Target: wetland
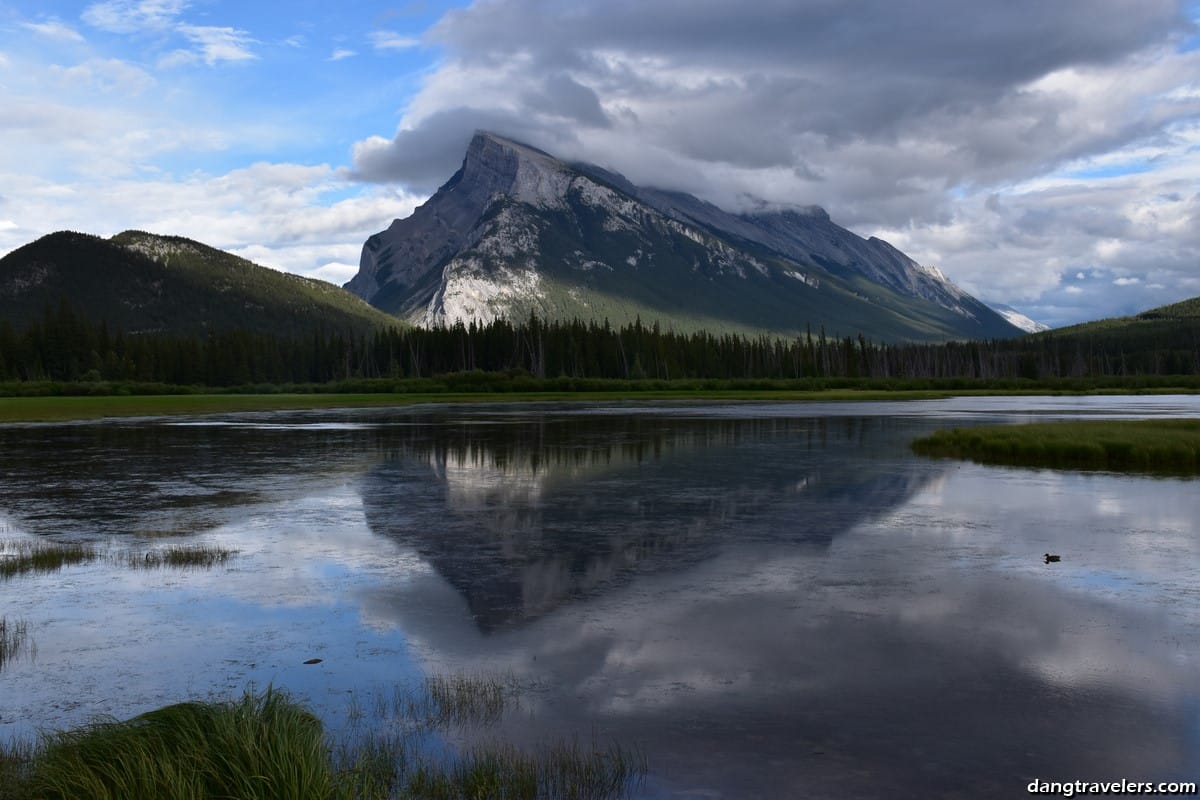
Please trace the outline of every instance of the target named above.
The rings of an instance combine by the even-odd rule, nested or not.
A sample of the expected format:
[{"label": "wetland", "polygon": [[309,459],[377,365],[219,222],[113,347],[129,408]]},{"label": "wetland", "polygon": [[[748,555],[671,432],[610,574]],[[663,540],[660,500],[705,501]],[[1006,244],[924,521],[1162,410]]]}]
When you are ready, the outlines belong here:
[{"label": "wetland", "polygon": [[639,798],[1009,797],[1040,780],[1193,780],[1200,769],[1200,529],[1196,479],[994,466],[921,457],[909,443],[940,428],[1047,421],[1200,418],[1200,396],[958,398],[904,402],[731,404],[670,401],[293,410],[0,426],[0,559],[9,565],[54,551],[84,554],[0,573],[0,612],[14,645],[0,672],[0,740],[19,742],[107,715],[123,719],[187,700],[222,700],[274,686],[311,708],[334,739],[380,721],[381,698],[452,692],[457,675],[495,675],[520,688],[520,702],[497,704],[484,725],[457,725],[421,740],[426,750],[452,758],[489,742],[529,753],[554,742],[612,743],[644,757],[648,772],[632,791]]}]

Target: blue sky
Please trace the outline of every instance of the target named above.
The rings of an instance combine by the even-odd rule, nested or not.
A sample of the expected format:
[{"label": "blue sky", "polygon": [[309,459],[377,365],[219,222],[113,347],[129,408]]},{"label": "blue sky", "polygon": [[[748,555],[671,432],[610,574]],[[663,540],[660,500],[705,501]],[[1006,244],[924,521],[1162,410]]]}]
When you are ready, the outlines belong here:
[{"label": "blue sky", "polygon": [[217,0],[100,0],[96,2],[0,1],[0,255],[56,229],[110,235],[129,228],[189,236],[274,267],[343,283],[353,274],[364,238],[406,215],[455,170],[472,130],[490,128],[559,154],[616,168],[634,181],[690,191],[731,209],[760,200],[825,206],[836,221],[865,236],[879,235],[987,301],[1010,304],[1051,325],[1125,313],[1200,294],[1200,4],[1175,0],[1022,0],[986,5],[937,0],[898,4],[884,0],[762,0],[750,5],[732,0],[478,0],[474,2],[236,3]]}]

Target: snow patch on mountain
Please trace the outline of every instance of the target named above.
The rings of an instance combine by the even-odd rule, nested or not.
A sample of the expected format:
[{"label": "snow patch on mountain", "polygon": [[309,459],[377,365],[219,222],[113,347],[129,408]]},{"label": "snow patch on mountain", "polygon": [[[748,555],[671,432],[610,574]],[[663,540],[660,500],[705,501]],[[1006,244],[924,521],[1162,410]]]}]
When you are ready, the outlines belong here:
[{"label": "snow patch on mountain", "polygon": [[1010,306],[1002,304],[992,304],[991,307],[1007,321],[1014,326],[1028,333],[1033,333],[1050,330],[1050,326],[1032,319]]}]

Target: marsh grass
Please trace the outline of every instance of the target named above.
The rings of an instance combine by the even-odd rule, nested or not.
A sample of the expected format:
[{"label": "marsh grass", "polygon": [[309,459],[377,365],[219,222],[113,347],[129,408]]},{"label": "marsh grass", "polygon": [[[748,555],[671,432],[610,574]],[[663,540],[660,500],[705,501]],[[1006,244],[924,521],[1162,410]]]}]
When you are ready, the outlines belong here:
[{"label": "marsh grass", "polygon": [[528,752],[486,739],[458,754],[437,757],[430,755],[425,734],[470,728],[475,735],[498,724],[505,714],[521,709],[521,695],[535,687],[508,675],[458,673],[428,677],[416,688],[395,687],[389,692],[377,692],[372,708],[381,727],[361,737],[357,746],[343,749],[341,774],[354,777],[363,786],[388,786],[398,797],[438,800],[481,798],[605,800],[627,797],[647,773],[647,762],[641,751],[615,744],[581,746],[578,741],[549,742]]},{"label": "marsh grass", "polygon": [[947,429],[914,441],[911,448],[921,455],[967,459],[981,463],[1071,469],[1107,470],[1162,475],[1200,475],[1200,419],[1159,419],[1154,420],[1095,420]]},{"label": "marsh grass", "polygon": [[426,678],[419,693],[415,695],[419,703],[410,710],[411,714],[423,714],[425,722],[434,726],[457,725],[491,725],[499,721],[505,711],[519,707],[521,687],[512,676],[459,673],[445,676],[437,675]]},{"label": "marsh grass", "polygon": [[36,658],[36,646],[28,635],[28,623],[24,620],[10,620],[5,616],[0,616],[0,671],[4,668],[5,664],[19,657],[26,656],[30,658]]},{"label": "marsh grass", "polygon": [[27,776],[33,794],[46,800],[145,798],[192,799],[234,797],[264,800],[333,797],[334,775],[326,753],[320,719],[282,692],[270,689],[260,695],[246,694],[242,699],[220,703],[189,702],[168,706],[123,722],[102,720],[75,730],[46,735],[35,753]]},{"label": "marsh grass", "polygon": [[99,560],[136,569],[209,569],[227,563],[238,551],[209,545],[190,545],[180,544],[143,551],[111,549],[100,550],[91,545],[6,540],[0,542],[0,579],[7,579],[27,573],[52,573],[70,565],[88,563]]},{"label": "marsh grass", "polygon": [[55,572],[69,565],[87,563],[99,558],[97,551],[89,545],[74,543],[67,544],[23,541],[5,541],[0,544],[0,578],[8,579],[18,575],[34,572],[39,573]]},{"label": "marsh grass", "polygon": [[32,797],[29,776],[36,751],[34,743],[14,739],[5,744],[0,744],[0,797],[4,800],[25,800]]},{"label": "marsh grass", "polygon": [[462,798],[513,798],[523,800],[550,798],[557,800],[602,800],[625,797],[640,784],[647,770],[645,758],[641,754],[614,744],[603,748],[592,745],[582,749],[577,742],[550,744],[531,754],[509,746],[486,747],[473,750],[453,762],[420,761],[408,770],[401,785],[405,796],[427,800],[458,800]]},{"label": "marsh grass", "polygon": [[152,550],[141,553],[124,553],[123,562],[130,567],[142,569],[176,568],[209,569],[227,562],[235,555],[236,551],[209,545],[174,545]]},{"label": "marsh grass", "polygon": [[[444,756],[430,755],[428,730],[400,729],[388,725],[358,731],[334,745],[324,733],[319,719],[284,692],[268,688],[262,695],[248,692],[238,701],[175,704],[125,721],[101,720],[71,731],[43,735],[35,747],[16,743],[0,748],[0,798],[52,800],[71,798],[171,798],[175,800],[238,798],[305,800],[461,800],[465,798],[502,798],[512,800],[621,800],[640,784],[648,768],[640,752],[614,744],[581,746],[578,742],[550,743],[527,752],[506,744],[487,744]],[[491,718],[499,696],[510,709],[515,681],[475,675],[429,679],[409,702],[393,696],[373,710],[380,718],[394,721],[396,715],[417,714],[422,725],[430,719],[425,713],[430,704],[443,703],[460,715]]]},{"label": "marsh grass", "polygon": [[[523,687],[513,676],[457,673],[450,675],[437,675],[426,678],[415,690],[402,685],[376,692],[370,704],[377,719],[397,721],[405,728],[418,730],[452,726],[489,726],[499,721],[505,712],[519,708]],[[351,717],[358,708],[358,700],[352,700]],[[359,709],[358,717],[364,713]]]}]

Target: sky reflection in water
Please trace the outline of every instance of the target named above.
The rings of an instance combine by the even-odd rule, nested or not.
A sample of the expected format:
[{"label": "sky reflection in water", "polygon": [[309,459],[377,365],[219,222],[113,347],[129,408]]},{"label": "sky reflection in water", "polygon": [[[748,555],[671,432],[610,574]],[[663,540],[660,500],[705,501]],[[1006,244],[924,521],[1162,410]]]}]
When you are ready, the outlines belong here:
[{"label": "sky reflection in water", "polygon": [[[1197,654],[1200,649],[1199,495],[1193,482],[994,468],[918,459],[906,450],[909,439],[940,424],[1051,414],[1200,414],[1194,398],[992,398],[909,404],[601,408],[507,407],[253,415],[206,420],[0,428],[0,526],[9,540],[35,536],[137,548],[177,542],[220,544],[241,551],[228,566],[205,572],[137,572],[100,563],[0,583],[4,615],[29,620],[38,656],[8,664],[0,678],[0,737],[78,722],[97,712],[124,716],[183,698],[240,691],[246,683],[282,685],[308,698],[335,727],[344,723],[348,698],[436,671],[506,671],[539,688],[499,733],[529,745],[556,735],[611,737],[646,748],[654,773],[646,793],[660,797],[1017,796],[1032,779],[1194,779],[1200,762]],[[1062,553],[1062,564],[1041,563],[1045,551]]]}]

